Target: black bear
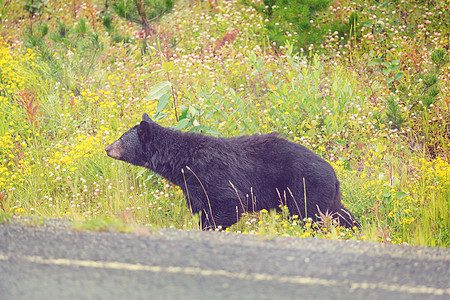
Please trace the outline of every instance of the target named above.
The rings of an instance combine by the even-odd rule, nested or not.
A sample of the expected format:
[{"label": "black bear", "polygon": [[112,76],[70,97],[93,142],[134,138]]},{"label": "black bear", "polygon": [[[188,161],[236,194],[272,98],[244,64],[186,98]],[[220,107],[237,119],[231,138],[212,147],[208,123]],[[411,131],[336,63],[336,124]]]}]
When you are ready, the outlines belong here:
[{"label": "black bear", "polygon": [[279,209],[280,204],[287,205],[291,215],[299,215],[300,220],[310,216],[314,221],[322,213],[333,214],[340,224],[349,228],[360,227],[359,223],[341,203],[340,184],[331,165],[304,146],[282,139],[275,133],[225,138],[209,136],[197,133],[182,132],[163,127],[152,121],[147,114],[143,114],[142,121],[126,132],[116,141],[105,148],[107,155],[116,159],[147,168],[161,175],[181,188],[186,198],[187,204],[193,213],[201,213],[201,224],[203,229],[228,227],[237,222],[243,211],[252,211]]}]

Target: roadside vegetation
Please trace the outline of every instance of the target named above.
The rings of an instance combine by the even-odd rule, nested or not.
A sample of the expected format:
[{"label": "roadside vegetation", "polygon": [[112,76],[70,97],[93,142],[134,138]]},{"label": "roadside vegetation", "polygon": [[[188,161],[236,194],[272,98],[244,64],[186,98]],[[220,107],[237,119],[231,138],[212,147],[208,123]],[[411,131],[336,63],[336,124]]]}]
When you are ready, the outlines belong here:
[{"label": "roadside vegetation", "polygon": [[[113,224],[133,224],[198,230],[198,216],[190,215],[180,189],[149,171],[112,160],[105,155],[103,148],[140,120],[145,111],[162,125],[220,136],[230,136],[278,131],[286,138],[308,147],[332,163],[341,182],[344,203],[362,222],[362,230],[353,232],[336,226],[325,212],[320,223],[315,224],[291,215],[284,206],[279,214],[265,211],[245,215],[240,222],[226,230],[269,237],[277,235],[375,241],[389,243],[448,247],[450,243],[450,68],[449,60],[450,18],[447,0],[425,1],[317,1],[317,7],[306,7],[302,1],[165,1],[158,2],[156,15],[148,12],[150,23],[146,24],[131,6],[142,1],[128,1],[122,15],[117,8],[122,1],[0,0],[0,220],[7,221],[12,215],[84,220],[104,229]],[[284,6],[296,2],[300,19]]]}]

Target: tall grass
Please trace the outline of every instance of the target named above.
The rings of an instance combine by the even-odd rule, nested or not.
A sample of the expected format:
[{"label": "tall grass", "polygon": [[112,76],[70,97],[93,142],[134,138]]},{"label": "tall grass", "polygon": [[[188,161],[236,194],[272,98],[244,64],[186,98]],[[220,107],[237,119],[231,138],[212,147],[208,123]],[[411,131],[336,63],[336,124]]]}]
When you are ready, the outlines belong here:
[{"label": "tall grass", "polygon": [[[140,120],[143,111],[155,116],[159,100],[145,100],[150,89],[161,81],[171,81],[170,101],[158,115],[160,124],[191,130],[205,130],[211,134],[230,136],[277,130],[286,138],[309,147],[333,165],[342,184],[343,202],[363,223],[362,231],[353,232],[337,227],[326,213],[318,225],[291,215],[284,206],[279,214],[264,211],[245,215],[240,222],[227,230],[264,235],[316,236],[326,238],[367,240],[418,245],[449,246],[450,166],[449,104],[448,39],[448,12],[443,1],[437,1],[433,8],[421,3],[375,4],[364,1],[356,5],[348,1],[332,2],[326,19],[347,29],[329,33],[321,46],[297,53],[289,43],[277,49],[268,38],[265,18],[252,8],[234,1],[219,2],[214,8],[201,1],[192,5],[180,1],[171,13],[154,25],[145,52],[140,45],[142,36],[138,28],[114,15],[102,26],[104,2],[93,3],[53,1],[33,19],[23,7],[24,1],[17,1],[2,9],[0,36],[0,206],[2,215],[33,216],[82,220],[117,218],[131,224],[150,224],[163,227],[198,229],[198,216],[191,216],[180,189],[151,172],[112,160],[105,155],[103,148]],[[347,27],[351,14],[355,26]],[[421,15],[414,5],[424,8]]]}]

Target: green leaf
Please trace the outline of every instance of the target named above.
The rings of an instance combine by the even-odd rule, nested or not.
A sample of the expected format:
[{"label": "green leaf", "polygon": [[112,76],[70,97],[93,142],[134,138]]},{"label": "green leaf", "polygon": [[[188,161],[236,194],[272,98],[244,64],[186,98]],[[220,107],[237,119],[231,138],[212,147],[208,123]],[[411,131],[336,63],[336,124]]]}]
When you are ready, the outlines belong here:
[{"label": "green leaf", "polygon": [[170,62],[164,62],[163,65],[163,69],[167,71],[170,71],[174,69],[174,62],[172,61],[168,61]]},{"label": "green leaf", "polygon": [[386,26],[386,25],[383,21],[379,20],[378,22],[377,20],[377,24],[381,26],[383,28],[387,27]]},{"label": "green leaf", "polygon": [[141,176],[148,170],[144,168],[136,175],[136,179],[141,177]]},{"label": "green leaf", "polygon": [[384,75],[390,75],[388,74],[392,71],[390,69],[386,68],[387,69],[383,69],[382,72]]},{"label": "green leaf", "polygon": [[188,111],[188,107],[184,106],[179,106],[180,111],[179,120],[181,120],[187,118]]},{"label": "green leaf", "polygon": [[168,115],[170,114],[166,113],[157,113],[153,118],[153,119],[155,122],[162,119]]},{"label": "green leaf", "polygon": [[179,130],[185,129],[189,124],[191,120],[187,118],[180,120],[176,126],[175,125],[174,129]]},{"label": "green leaf", "polygon": [[169,81],[164,81],[157,84],[149,91],[148,95],[143,99],[148,101],[151,100],[158,99],[169,91],[172,85],[171,84]]},{"label": "green leaf", "polygon": [[139,79],[145,79],[151,76],[153,74],[145,74],[143,75],[138,78]]},{"label": "green leaf", "polygon": [[[382,152],[386,151],[387,147],[386,145],[379,144],[377,145],[375,150],[377,154],[381,154]],[[383,174],[382,172],[381,174]]]},{"label": "green leaf", "polygon": [[248,58],[250,63],[255,63],[256,61],[256,54],[253,52],[247,51]]},{"label": "green leaf", "polygon": [[382,63],[382,60],[379,58],[374,58],[373,60],[369,61],[369,66],[374,66]]},{"label": "green leaf", "polygon": [[170,95],[168,94],[163,94],[159,99],[157,105],[156,113],[158,113],[164,110],[168,104],[170,99]]},{"label": "green leaf", "polygon": [[394,77],[395,80],[399,80],[401,77],[402,79],[403,73],[404,72],[399,72],[395,74]]},{"label": "green leaf", "polygon": [[189,112],[190,112],[192,116],[197,116],[198,114],[198,110],[192,106],[189,107]]},{"label": "green leaf", "polygon": [[200,126],[196,126],[190,131],[199,132],[205,133],[211,135],[219,136],[222,134],[218,131],[213,129],[208,126],[204,125],[198,125]]},{"label": "green leaf", "polygon": [[382,192],[382,196],[385,198],[387,198],[391,197],[391,192],[390,194],[389,190],[385,190]]},{"label": "green leaf", "polygon": [[393,177],[391,180],[390,185],[391,186],[395,187],[396,186],[400,183],[400,181],[397,177]]},{"label": "green leaf", "polygon": [[229,91],[230,95],[231,93],[232,98],[235,98],[236,97],[236,93],[234,89],[232,88],[230,88]]},{"label": "green leaf", "polygon": [[398,192],[395,194],[395,198],[402,199],[400,198],[404,198],[408,196],[408,194],[404,192]]}]

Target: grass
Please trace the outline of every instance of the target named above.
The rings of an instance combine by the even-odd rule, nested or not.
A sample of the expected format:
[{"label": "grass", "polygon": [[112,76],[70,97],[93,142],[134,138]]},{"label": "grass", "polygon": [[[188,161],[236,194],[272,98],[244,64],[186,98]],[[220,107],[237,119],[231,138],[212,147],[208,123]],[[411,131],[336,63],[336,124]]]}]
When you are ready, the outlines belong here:
[{"label": "grass", "polygon": [[[155,116],[158,110],[159,124],[227,136],[278,131],[287,138],[308,147],[328,160],[334,167],[341,182],[344,203],[362,222],[362,230],[354,232],[339,228],[325,214],[319,224],[299,220],[282,207],[279,214],[264,211],[246,215],[228,231],[262,235],[269,238],[278,235],[364,240],[391,243],[448,247],[450,226],[450,132],[449,94],[450,68],[448,63],[449,13],[443,0],[428,8],[427,3],[403,1],[397,3],[361,1],[332,1],[329,10],[317,18],[313,26],[321,26],[319,21],[346,25],[354,12],[359,16],[349,31],[327,32],[323,43],[300,51],[290,44],[274,46],[267,36],[265,18],[252,8],[236,1],[219,1],[214,8],[206,2],[193,3],[178,1],[173,11],[154,24],[146,53],[142,51],[139,28],[111,14],[107,29],[102,23],[105,3],[92,0],[89,5],[77,0],[68,5],[63,1],[53,1],[32,16],[23,7],[24,1],[0,2],[0,178],[1,220],[7,221],[10,215],[73,219],[101,228],[120,218],[120,223],[199,230],[198,217],[190,214],[180,189],[151,172],[112,160],[105,155],[103,148],[140,120],[143,111]],[[149,90],[162,81],[171,81],[170,100],[158,109],[158,100],[145,100]]]}]

